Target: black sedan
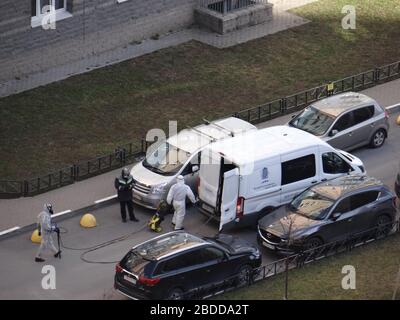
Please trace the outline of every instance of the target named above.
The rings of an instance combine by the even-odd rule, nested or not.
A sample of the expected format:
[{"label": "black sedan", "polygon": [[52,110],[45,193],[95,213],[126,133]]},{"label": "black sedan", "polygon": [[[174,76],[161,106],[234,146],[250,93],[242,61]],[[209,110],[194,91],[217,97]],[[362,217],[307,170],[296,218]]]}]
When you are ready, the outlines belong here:
[{"label": "black sedan", "polygon": [[133,247],[117,265],[116,269],[114,286],[117,291],[126,296],[133,299],[177,299],[191,298],[193,292],[206,292],[207,288],[228,285],[240,285],[250,281],[253,271],[261,265],[261,255],[257,248],[243,240],[233,236],[221,234],[214,238],[201,238],[182,231],[175,231],[160,236]]}]

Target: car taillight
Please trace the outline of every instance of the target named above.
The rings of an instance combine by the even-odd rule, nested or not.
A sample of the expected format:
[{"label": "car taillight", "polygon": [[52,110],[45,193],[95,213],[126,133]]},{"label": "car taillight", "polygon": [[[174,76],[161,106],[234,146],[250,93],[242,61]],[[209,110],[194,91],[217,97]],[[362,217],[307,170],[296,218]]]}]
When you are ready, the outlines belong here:
[{"label": "car taillight", "polygon": [[157,284],[160,280],[160,278],[148,278],[142,275],[140,275],[138,280],[141,284],[149,286],[153,286]]},{"label": "car taillight", "polygon": [[123,269],[120,265],[119,262],[115,267],[115,271],[116,273],[120,273],[124,270]]},{"label": "car taillight", "polygon": [[246,200],[242,197],[240,197],[237,199],[236,212],[236,218],[242,219],[241,218],[243,217],[244,207],[244,200]]},{"label": "car taillight", "polygon": [[388,111],[385,109],[384,115],[387,120],[389,117]]}]

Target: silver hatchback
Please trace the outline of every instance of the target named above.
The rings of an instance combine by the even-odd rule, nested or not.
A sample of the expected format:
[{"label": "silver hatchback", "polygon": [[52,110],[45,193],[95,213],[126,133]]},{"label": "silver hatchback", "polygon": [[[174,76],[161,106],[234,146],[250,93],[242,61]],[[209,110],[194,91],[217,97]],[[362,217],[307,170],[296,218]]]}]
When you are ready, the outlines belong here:
[{"label": "silver hatchback", "polygon": [[389,127],[388,115],[385,109],[380,106],[375,100],[363,94],[359,93],[350,92],[333,96],[316,102],[307,107],[299,114],[295,115],[288,125],[311,133],[319,137],[334,147],[340,149],[349,151],[367,145],[376,148],[381,147],[388,135]]}]

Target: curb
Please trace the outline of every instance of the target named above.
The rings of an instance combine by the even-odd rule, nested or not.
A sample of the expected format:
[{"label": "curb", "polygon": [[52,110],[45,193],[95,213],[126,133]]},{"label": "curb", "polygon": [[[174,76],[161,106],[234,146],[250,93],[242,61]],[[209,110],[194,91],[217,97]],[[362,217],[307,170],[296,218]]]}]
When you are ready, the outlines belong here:
[{"label": "curb", "polygon": [[[74,210],[68,210],[54,214],[52,217],[52,221],[59,222],[83,213],[86,211],[90,211],[96,209],[108,206],[114,203],[117,203],[116,194],[102,199],[97,200],[92,204],[82,208]],[[13,236],[31,231],[33,231],[36,227],[36,222],[22,227],[16,226],[11,228],[0,232],[0,241]],[[385,108],[389,114],[393,114],[400,111],[400,103],[392,105]]]},{"label": "curb", "polygon": [[385,108],[388,112],[390,114],[392,114],[400,110],[400,103],[396,104],[391,106],[389,106]]},{"label": "curb", "polygon": [[[61,212],[52,215],[52,222],[60,222],[62,221],[86,212],[108,206],[114,203],[117,203],[116,195],[103,199],[97,200],[92,204],[79,209],[73,210],[68,210]],[[34,223],[21,227],[17,226],[0,232],[0,241],[11,237],[25,233],[29,231],[33,231],[37,227],[36,223]]]}]

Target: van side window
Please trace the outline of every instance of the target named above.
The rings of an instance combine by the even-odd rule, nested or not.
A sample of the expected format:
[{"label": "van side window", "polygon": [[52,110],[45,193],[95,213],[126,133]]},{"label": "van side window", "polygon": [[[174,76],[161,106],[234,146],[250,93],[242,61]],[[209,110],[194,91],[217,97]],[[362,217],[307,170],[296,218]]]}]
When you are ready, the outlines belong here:
[{"label": "van side window", "polygon": [[192,167],[196,165],[199,166],[200,164],[200,151],[197,155],[193,156],[193,157],[183,170],[182,169],[181,175],[185,176],[185,175],[193,173],[192,172]]},{"label": "van side window", "polygon": [[322,155],[323,172],[329,174],[333,174],[346,173],[352,170],[351,166],[334,152],[328,152],[323,154]]},{"label": "van side window", "polygon": [[315,176],[316,172],[315,155],[311,154],[306,156],[284,162],[281,164],[282,174],[282,178],[281,185],[283,185],[310,178]]},{"label": "van side window", "polygon": [[333,130],[338,130],[339,132],[347,129],[353,126],[352,112],[348,112],[340,117],[335,124],[333,128]]},{"label": "van side window", "polygon": [[358,109],[353,111],[354,123],[354,125],[361,123],[371,118],[374,114],[374,106],[372,105],[373,106],[369,106]]}]

